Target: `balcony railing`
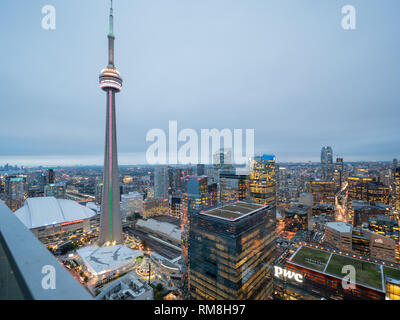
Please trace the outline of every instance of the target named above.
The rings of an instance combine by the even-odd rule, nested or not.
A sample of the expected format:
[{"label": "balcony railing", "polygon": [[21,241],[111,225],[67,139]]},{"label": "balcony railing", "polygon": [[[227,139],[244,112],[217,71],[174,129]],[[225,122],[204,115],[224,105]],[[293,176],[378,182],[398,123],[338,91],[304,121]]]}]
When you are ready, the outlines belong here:
[{"label": "balcony railing", "polygon": [[21,299],[36,300],[92,300],[93,298],[86,289],[79,284],[73,277],[57,260],[46,248],[19,220],[7,207],[1,200],[0,203],[0,300],[6,300],[10,299],[17,300]]}]

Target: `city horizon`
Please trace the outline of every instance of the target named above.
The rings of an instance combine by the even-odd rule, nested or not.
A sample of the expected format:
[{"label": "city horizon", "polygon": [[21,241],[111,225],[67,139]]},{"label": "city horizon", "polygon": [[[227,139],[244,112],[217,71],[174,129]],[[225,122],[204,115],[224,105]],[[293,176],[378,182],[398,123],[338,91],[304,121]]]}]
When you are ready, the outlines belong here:
[{"label": "city horizon", "polygon": [[[40,156],[7,157],[0,156],[0,166],[3,166],[7,164],[12,166],[37,167],[41,166],[44,167],[63,167],[86,166],[103,166],[104,155],[99,155],[86,158],[86,160],[80,160],[79,157],[67,156],[48,156],[46,161],[46,157]],[[185,164],[176,163],[174,164],[149,164],[142,160],[143,162],[138,161],[134,162],[130,162],[128,159],[133,158],[129,154],[119,153],[119,166],[190,166],[190,165],[194,166],[199,163]],[[342,155],[338,155],[339,158],[343,158],[343,161],[347,163],[376,162],[391,162],[398,157],[395,157],[388,159],[380,159],[374,160],[349,157],[343,157]],[[320,156],[317,156],[313,159],[294,159],[290,160],[286,159],[281,159],[275,155],[277,163],[320,163]],[[141,159],[145,159],[145,155],[141,154]],[[264,153],[256,153],[260,155]],[[334,160],[336,160],[336,156],[334,156]],[[58,160],[54,160],[55,157]]]},{"label": "city horizon", "polygon": [[[225,0],[217,4],[206,1],[154,6],[150,4],[115,1],[117,42],[116,58],[126,84],[125,89],[118,97],[117,117],[118,147],[121,154],[139,154],[130,162],[138,164],[149,146],[145,134],[155,128],[166,131],[168,120],[177,119],[180,128],[190,128],[198,132],[203,128],[249,128],[255,131],[255,152],[273,154],[283,161],[315,161],[321,146],[332,145],[334,153],[353,160],[377,161],[399,158],[396,115],[400,99],[395,85],[400,79],[393,69],[399,66],[400,45],[393,45],[395,10],[387,11],[375,1],[356,1],[361,15],[356,30],[343,30],[341,6],[332,2],[323,4],[314,0],[304,5],[292,0],[290,6],[256,1],[249,5],[239,2],[233,6]],[[12,79],[9,90],[0,89],[10,108],[3,116],[5,125],[0,128],[0,138],[2,142],[2,157],[46,156],[59,157],[82,155],[82,162],[88,163],[90,157],[96,157],[103,152],[102,139],[104,127],[103,97],[96,88],[96,76],[104,61],[107,43],[101,36],[107,29],[108,20],[103,13],[109,2],[88,1],[83,4],[76,2],[80,10],[76,10],[73,2],[57,4],[57,23],[54,30],[43,30],[34,13],[42,8],[35,3],[29,3],[21,17],[16,14],[22,10],[20,3],[8,2],[0,5],[3,12],[15,13],[6,16],[4,22],[15,32],[5,34],[6,40],[14,40],[9,49],[16,54],[3,58],[9,62],[2,70]],[[22,18],[36,26],[27,30],[19,28]],[[25,46],[33,48],[30,59],[21,55]],[[75,77],[75,66],[79,66],[79,81],[64,81]],[[39,71],[42,80],[34,84],[28,79],[37,77]],[[12,129],[13,119],[18,119],[18,132]],[[29,125],[33,123],[45,123],[31,131]],[[318,16],[312,13],[317,3],[320,10]],[[71,96],[70,92],[79,92],[83,89],[85,94]],[[371,42],[378,43],[378,47],[369,47]],[[82,18],[90,12],[91,20]],[[280,18],[274,17],[271,12],[281,14]],[[203,21],[208,22],[209,27],[203,28]]]}]

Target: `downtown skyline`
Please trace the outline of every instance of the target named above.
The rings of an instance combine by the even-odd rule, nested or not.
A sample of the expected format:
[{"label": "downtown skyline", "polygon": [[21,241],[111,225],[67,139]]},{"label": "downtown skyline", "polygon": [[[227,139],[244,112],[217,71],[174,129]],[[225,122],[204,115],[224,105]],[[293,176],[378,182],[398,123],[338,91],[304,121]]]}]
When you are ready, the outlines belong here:
[{"label": "downtown skyline", "polygon": [[[114,2],[119,14],[116,26],[120,41],[117,45],[117,57],[128,89],[121,94],[117,108],[118,144],[121,165],[145,164],[145,152],[151,143],[146,143],[146,133],[153,128],[167,129],[169,120],[178,120],[179,129],[226,128],[255,129],[255,152],[275,154],[278,161],[319,161],[321,146],[326,145],[333,147],[333,157],[340,156],[346,161],[389,161],[399,157],[398,111],[399,95],[396,85],[399,81],[399,60],[400,46],[396,43],[395,10],[388,10],[374,1],[352,1],[357,10],[357,30],[345,31],[340,28],[342,3],[318,4],[317,0],[305,4],[254,1],[250,5],[241,0],[228,7],[226,0],[214,5],[210,2],[180,1],[141,3],[121,0]],[[0,54],[8,62],[3,69],[9,80],[9,86],[0,89],[5,101],[2,110],[3,125],[0,130],[1,147],[0,164],[45,165],[93,165],[102,163],[104,119],[103,109],[104,99],[96,87],[96,76],[103,63],[107,44],[101,36],[108,22],[101,13],[107,8],[108,2],[89,1],[84,4],[54,4],[57,11],[57,30],[45,31],[40,27],[42,1],[27,4],[30,10],[22,11],[22,3],[1,3],[0,8],[10,13],[3,21],[11,31],[4,36],[9,48]],[[76,74],[81,78],[72,82]],[[90,13],[90,21],[84,17]]]},{"label": "downtown skyline", "polygon": [[0,300],[51,300],[124,301],[157,318],[168,316],[188,318],[230,316],[251,317],[256,301],[376,301],[400,300],[400,167],[399,162],[400,44],[397,40],[399,2],[390,0],[384,5],[376,0],[299,1],[295,0],[89,0],[83,1],[39,0],[25,4],[10,2],[0,4],[4,48],[1,52],[4,83],[0,88],[3,103],[0,114]]}]

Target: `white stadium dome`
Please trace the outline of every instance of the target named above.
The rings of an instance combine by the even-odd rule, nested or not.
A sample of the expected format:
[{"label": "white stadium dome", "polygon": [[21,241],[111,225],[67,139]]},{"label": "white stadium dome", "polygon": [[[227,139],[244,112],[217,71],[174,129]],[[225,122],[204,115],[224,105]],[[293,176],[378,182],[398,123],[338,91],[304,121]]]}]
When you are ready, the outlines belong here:
[{"label": "white stadium dome", "polygon": [[57,199],[53,197],[38,197],[36,198],[30,198],[25,201],[24,206],[15,212],[15,214],[24,225],[29,229],[33,229],[46,226],[75,221],[83,219],[87,219],[95,216],[96,212],[71,200],[61,199]]}]

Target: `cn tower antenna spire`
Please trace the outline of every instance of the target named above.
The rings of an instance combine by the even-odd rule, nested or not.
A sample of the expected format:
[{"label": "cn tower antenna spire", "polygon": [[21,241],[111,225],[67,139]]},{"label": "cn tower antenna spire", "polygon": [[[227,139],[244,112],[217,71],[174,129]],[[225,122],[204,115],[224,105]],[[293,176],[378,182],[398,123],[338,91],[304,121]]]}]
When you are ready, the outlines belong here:
[{"label": "cn tower antenna spire", "polygon": [[114,33],[113,9],[113,1],[111,0],[110,12],[109,19],[109,27],[108,40],[109,46],[108,44],[109,50],[108,49],[109,62],[108,67],[114,68],[114,42],[115,38]]},{"label": "cn tower antenna spire", "polygon": [[113,1],[111,0],[110,12],[109,25],[109,35],[113,36]]}]

